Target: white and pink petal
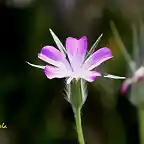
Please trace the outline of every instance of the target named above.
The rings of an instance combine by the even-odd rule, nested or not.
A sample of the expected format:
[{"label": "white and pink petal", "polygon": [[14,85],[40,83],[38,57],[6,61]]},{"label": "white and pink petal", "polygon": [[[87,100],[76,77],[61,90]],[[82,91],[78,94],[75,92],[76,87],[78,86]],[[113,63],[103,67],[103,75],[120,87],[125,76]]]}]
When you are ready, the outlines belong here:
[{"label": "white and pink petal", "polygon": [[133,83],[133,79],[130,78],[126,79],[123,83],[121,88],[121,92],[122,94],[126,93],[127,90],[129,86]]},{"label": "white and pink petal", "polygon": [[84,68],[90,70],[91,70],[98,66],[105,61],[106,61],[112,58],[113,57],[111,52],[109,48],[102,48],[100,49],[95,52],[84,62],[83,67]]},{"label": "white and pink petal", "polygon": [[92,71],[87,71],[83,73],[82,72],[80,77],[82,77],[80,78],[87,80],[85,81],[91,82],[95,81],[97,76],[101,76],[102,75],[98,72]]},{"label": "white and pink petal", "polygon": [[68,77],[68,72],[61,69],[57,67],[51,66],[46,66],[44,70],[44,72],[47,77],[47,78],[51,79],[56,78],[61,78]]},{"label": "white and pink petal", "polygon": [[70,37],[69,36],[66,40],[66,46],[68,58],[70,62],[73,69],[76,70],[78,68],[80,68],[84,60],[86,54],[87,48],[87,37],[85,36],[81,37],[83,38],[78,39]]},{"label": "white and pink petal", "polygon": [[83,38],[78,39],[70,37],[69,36],[66,40],[66,47],[68,55],[75,56],[83,56],[84,55],[85,56],[87,49],[87,37],[85,36],[81,37]]},{"label": "white and pink petal", "polygon": [[47,46],[43,47],[41,51],[38,55],[39,58],[44,61],[48,63],[49,64],[53,65],[54,66],[61,67],[65,67],[65,69],[68,68],[66,69],[70,69],[70,66],[64,55],[59,50],[52,46]]}]

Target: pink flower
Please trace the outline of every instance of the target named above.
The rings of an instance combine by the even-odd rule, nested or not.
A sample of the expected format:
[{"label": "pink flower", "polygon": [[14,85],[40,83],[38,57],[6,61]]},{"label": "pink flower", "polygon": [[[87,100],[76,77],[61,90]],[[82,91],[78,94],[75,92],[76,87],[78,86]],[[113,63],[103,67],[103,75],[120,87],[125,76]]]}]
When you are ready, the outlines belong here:
[{"label": "pink flower", "polygon": [[[103,76],[102,74],[93,70],[95,68],[105,61],[109,60],[113,57],[111,52],[109,48],[101,48],[95,52],[93,53],[86,59],[88,41],[86,36],[84,36],[79,39],[74,38],[70,37],[67,38],[65,44],[66,50],[62,45],[59,40],[54,33],[50,30],[51,33],[59,49],[59,50],[52,46],[45,46],[40,50],[42,51],[38,54],[38,58],[44,61],[49,64],[44,66],[36,65],[28,63],[32,66],[39,68],[44,69],[44,72],[48,79],[59,78],[67,78],[67,83],[70,83],[72,79],[83,79],[89,82],[91,82],[95,80],[97,76]],[[118,79],[125,79],[125,77],[121,77],[108,74],[103,77]]]},{"label": "pink flower", "polygon": [[123,82],[121,90],[122,93],[125,93],[130,85],[138,82],[144,80],[144,68],[142,65],[138,70],[137,69],[133,75],[133,77],[129,78],[128,78]]}]

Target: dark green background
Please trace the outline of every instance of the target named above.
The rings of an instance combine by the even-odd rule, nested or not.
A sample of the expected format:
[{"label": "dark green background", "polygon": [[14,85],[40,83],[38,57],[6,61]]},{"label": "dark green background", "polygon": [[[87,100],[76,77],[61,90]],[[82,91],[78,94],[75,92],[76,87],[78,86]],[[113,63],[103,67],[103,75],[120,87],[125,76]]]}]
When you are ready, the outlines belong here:
[{"label": "dark green background", "polygon": [[[112,19],[114,21],[130,55],[132,51],[132,35],[130,27],[132,22],[137,22],[139,16],[143,16],[143,1],[115,0],[36,0],[26,6],[13,4],[3,0],[4,1],[0,1],[0,123],[4,122],[7,125],[8,129],[0,129],[0,144],[77,144],[77,135],[75,129],[75,124],[72,110],[70,105],[64,98],[64,91],[65,85],[63,79],[58,79],[48,80],[41,69],[34,68],[25,63],[25,60],[35,64],[44,64],[44,62],[40,61],[37,56],[43,46],[48,45],[56,46],[49,32],[50,27],[65,45],[65,39],[70,36],[79,38],[84,35],[88,36],[89,49],[101,33],[104,34],[97,49],[105,46],[109,47],[112,51],[114,58],[106,62],[100,66],[100,71],[122,76],[127,76],[128,66],[120,49],[113,39],[113,35],[110,29],[109,23]],[[88,98],[82,110],[82,121],[84,134],[87,144],[139,144],[138,124],[137,115],[136,116],[137,109],[129,102],[128,91],[126,95],[122,96],[120,91],[122,80],[116,80],[110,79],[98,78],[94,83],[88,83]]]}]

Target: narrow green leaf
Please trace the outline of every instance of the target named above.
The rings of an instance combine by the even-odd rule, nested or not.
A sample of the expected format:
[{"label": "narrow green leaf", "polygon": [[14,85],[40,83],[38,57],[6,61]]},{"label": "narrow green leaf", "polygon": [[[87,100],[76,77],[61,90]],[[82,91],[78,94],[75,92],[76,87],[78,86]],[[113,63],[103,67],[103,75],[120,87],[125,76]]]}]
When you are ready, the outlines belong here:
[{"label": "narrow green leaf", "polygon": [[66,56],[66,52],[65,48],[59,39],[51,29],[49,29],[50,32],[59,50]]},{"label": "narrow green leaf", "polygon": [[103,35],[102,33],[98,38],[90,49],[86,56],[86,59],[93,53],[99,42]]},{"label": "narrow green leaf", "polygon": [[26,63],[33,67],[40,68],[40,69],[44,69],[46,67],[44,66],[32,64],[26,61],[25,60]]}]

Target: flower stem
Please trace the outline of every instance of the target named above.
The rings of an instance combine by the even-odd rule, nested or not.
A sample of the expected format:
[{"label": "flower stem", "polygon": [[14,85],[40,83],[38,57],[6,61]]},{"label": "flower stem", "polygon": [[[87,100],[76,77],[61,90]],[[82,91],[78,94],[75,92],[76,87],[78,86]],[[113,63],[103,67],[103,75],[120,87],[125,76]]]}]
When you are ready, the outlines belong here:
[{"label": "flower stem", "polygon": [[82,130],[81,119],[81,108],[75,108],[74,110],[76,125],[76,129],[77,131],[79,144],[85,144]]},{"label": "flower stem", "polygon": [[139,130],[140,140],[140,144],[144,144],[144,109],[143,108],[139,108],[138,110],[139,120]]}]

